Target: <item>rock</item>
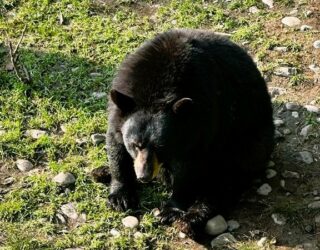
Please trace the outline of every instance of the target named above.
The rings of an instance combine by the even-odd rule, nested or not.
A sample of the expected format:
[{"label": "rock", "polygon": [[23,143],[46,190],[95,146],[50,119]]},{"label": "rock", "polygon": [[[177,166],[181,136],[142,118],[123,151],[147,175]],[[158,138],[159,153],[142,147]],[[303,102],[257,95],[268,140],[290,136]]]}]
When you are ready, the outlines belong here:
[{"label": "rock", "polygon": [[266,178],[269,179],[270,179],[276,176],[277,174],[278,173],[274,170],[272,169],[266,169],[265,174],[266,172]]},{"label": "rock", "polygon": [[68,172],[62,172],[60,173],[53,178],[53,181],[57,183],[58,185],[63,186],[67,186],[75,183],[76,179],[75,179],[74,175]]},{"label": "rock", "polygon": [[291,134],[291,130],[288,128],[284,128],[286,129],[283,129],[282,133],[285,135],[287,135]]},{"label": "rock", "polygon": [[320,207],[320,201],[314,201],[315,202],[311,202],[309,205],[308,203],[308,208],[313,209],[319,209]]},{"label": "rock", "polygon": [[57,213],[56,216],[57,220],[59,224],[66,224],[67,222],[63,215],[59,213]]},{"label": "rock", "polygon": [[178,237],[182,239],[185,239],[187,236],[185,233],[181,232],[179,232]]},{"label": "rock", "polygon": [[308,25],[302,25],[300,28],[301,31],[307,31],[312,29],[312,27]]},{"label": "rock", "polygon": [[152,211],[152,213],[154,216],[155,217],[159,216],[161,212],[159,208],[154,208]]},{"label": "rock", "polygon": [[278,46],[273,48],[274,51],[283,52],[287,52],[288,50],[288,48],[283,46]]},{"label": "rock", "polygon": [[318,107],[311,105],[305,105],[304,107],[308,110],[306,111],[310,111],[308,112],[319,114],[320,113],[320,109]]},{"label": "rock", "polygon": [[222,249],[222,247],[226,246],[233,243],[236,243],[237,241],[232,234],[228,233],[225,233],[218,236],[214,239],[211,242],[211,247],[214,249]]},{"label": "rock", "polygon": [[283,125],[284,125],[284,121],[281,119],[275,119],[274,121],[274,125],[277,127],[279,127]]},{"label": "rock", "polygon": [[255,6],[253,6],[249,8],[249,13],[255,14],[260,12],[260,10]]},{"label": "rock", "polygon": [[91,137],[91,139],[94,145],[97,145],[101,143],[104,143],[106,139],[106,135],[104,134],[92,134]]},{"label": "rock", "polygon": [[273,0],[263,0],[261,1],[269,7],[269,8],[273,8],[274,2]]},{"label": "rock", "polygon": [[311,153],[307,151],[301,151],[303,152],[299,152],[299,154],[301,158],[301,160],[307,164],[309,164],[313,163],[314,159],[313,161],[313,157]]},{"label": "rock", "polygon": [[319,49],[320,47],[320,40],[316,40],[313,44],[314,48]]},{"label": "rock", "polygon": [[286,219],[283,215],[278,213],[275,213],[271,215],[272,218],[275,223],[279,225],[285,225],[286,223]]},{"label": "rock", "polygon": [[[9,189],[1,188],[0,189],[0,195],[3,195],[9,192]],[[0,200],[1,202],[1,198]]]},{"label": "rock", "polygon": [[264,246],[267,242],[267,237],[262,237],[257,243],[258,246],[260,247],[264,247]]},{"label": "rock", "polygon": [[15,179],[12,177],[7,177],[7,179],[6,177],[2,183],[2,185],[3,185],[7,186],[12,184],[13,183]]},{"label": "rock", "polygon": [[294,111],[291,113],[292,117],[297,118],[299,118],[299,113],[295,111]]},{"label": "rock", "polygon": [[228,226],[226,221],[225,220],[221,215],[218,215],[214,217],[207,221],[205,228],[205,232],[210,235],[212,235],[214,236],[222,233],[227,230]]},{"label": "rock", "polygon": [[114,228],[113,227],[110,231],[110,233],[113,237],[117,237],[121,236],[120,232],[116,229]]},{"label": "rock", "polygon": [[283,180],[280,180],[280,186],[283,188],[285,188],[285,180],[281,179]]},{"label": "rock", "polygon": [[33,170],[33,165],[30,161],[22,159],[18,159],[16,162],[16,164],[19,170],[23,172],[26,172],[31,170],[32,168]]},{"label": "rock", "polygon": [[310,66],[309,64],[309,69],[315,73],[318,74],[320,73],[320,67],[315,64],[311,64]]},{"label": "rock", "polygon": [[268,163],[268,167],[274,167],[275,165],[276,164],[272,161],[269,161]]},{"label": "rock", "polygon": [[69,218],[74,220],[78,219],[78,215],[76,211],[75,204],[70,202],[70,203],[65,204],[61,206],[61,210],[62,214],[63,214]]},{"label": "rock", "polygon": [[267,196],[272,190],[271,186],[269,184],[265,183],[264,184],[260,186],[257,190],[257,193],[260,195]]},{"label": "rock", "polygon": [[127,228],[134,228],[138,226],[139,224],[139,222],[137,218],[133,216],[128,216],[122,219],[122,224]]},{"label": "rock", "polygon": [[290,111],[298,111],[299,109],[299,105],[295,103],[293,103],[289,102],[285,104],[286,109]]},{"label": "rock", "polygon": [[102,74],[97,72],[94,72],[90,73],[90,76],[93,77],[101,77],[102,75]]},{"label": "rock", "polygon": [[307,10],[305,13],[305,15],[306,17],[310,17],[313,13],[311,10]]},{"label": "rock", "polygon": [[43,130],[33,129],[29,129],[31,130],[26,130],[25,135],[26,136],[30,137],[34,139],[37,139],[45,135],[47,135],[47,132]]},{"label": "rock", "polygon": [[228,230],[228,231],[233,232],[231,231],[237,230],[240,226],[239,222],[238,222],[234,220],[229,220],[228,222],[227,220]]},{"label": "rock", "polygon": [[297,73],[297,69],[295,67],[281,66],[283,67],[279,67],[275,69],[274,74],[278,76],[284,77],[288,77],[294,75],[298,74]]},{"label": "rock", "polygon": [[296,16],[298,14],[298,10],[296,9],[294,9],[288,13],[290,14],[288,15],[292,16]]},{"label": "rock", "polygon": [[[135,232],[133,236],[135,237],[133,238],[137,238],[135,239],[143,237],[143,234],[141,232],[137,231],[138,232]],[[182,232],[182,234],[183,234],[183,233]],[[179,235],[180,237],[180,234]]]},{"label": "rock", "polygon": [[285,178],[294,178],[299,179],[300,177],[299,173],[291,171],[286,170],[282,172],[282,176]]},{"label": "rock", "polygon": [[291,27],[295,27],[300,26],[301,22],[299,18],[292,16],[287,16],[289,17],[285,17],[280,21],[285,25]]},{"label": "rock", "polygon": [[103,92],[93,92],[92,94],[92,98],[93,97],[97,99],[100,99],[106,97],[107,95],[107,93]]},{"label": "rock", "polygon": [[302,128],[300,134],[300,135],[304,137],[308,137],[309,134],[312,129],[312,125],[310,125],[312,124],[308,125]]}]

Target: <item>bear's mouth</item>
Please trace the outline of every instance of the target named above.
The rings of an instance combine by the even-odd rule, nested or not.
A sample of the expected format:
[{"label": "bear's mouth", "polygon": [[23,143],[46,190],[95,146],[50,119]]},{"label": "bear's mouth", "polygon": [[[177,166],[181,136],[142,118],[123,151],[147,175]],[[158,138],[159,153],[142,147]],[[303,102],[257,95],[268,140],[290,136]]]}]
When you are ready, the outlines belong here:
[{"label": "bear's mouth", "polygon": [[134,166],[136,175],[138,181],[141,182],[145,183],[150,181],[157,177],[160,171],[160,169],[162,165],[163,164],[159,163],[158,159],[155,153],[150,153],[148,150],[144,149],[140,151],[139,150],[137,157],[134,162]]}]

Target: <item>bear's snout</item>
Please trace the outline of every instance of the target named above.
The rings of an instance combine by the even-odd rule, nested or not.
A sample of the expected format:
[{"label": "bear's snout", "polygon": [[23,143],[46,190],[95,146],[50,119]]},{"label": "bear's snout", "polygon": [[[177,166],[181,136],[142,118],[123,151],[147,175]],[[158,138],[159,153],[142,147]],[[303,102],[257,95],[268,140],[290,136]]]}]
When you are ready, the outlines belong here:
[{"label": "bear's snout", "polygon": [[137,179],[142,182],[147,182],[151,180],[152,179],[153,169],[153,153],[149,152],[150,151],[146,148],[143,149],[139,150],[138,151],[137,156],[135,160],[134,161],[134,168],[136,175]]}]

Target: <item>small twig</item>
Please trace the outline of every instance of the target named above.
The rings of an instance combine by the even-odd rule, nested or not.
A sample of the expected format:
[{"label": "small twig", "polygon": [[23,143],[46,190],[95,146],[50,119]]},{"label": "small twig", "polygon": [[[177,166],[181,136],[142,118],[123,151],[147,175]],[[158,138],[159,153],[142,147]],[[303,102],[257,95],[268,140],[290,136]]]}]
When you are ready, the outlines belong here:
[{"label": "small twig", "polygon": [[24,25],[24,27],[19,40],[17,44],[15,50],[14,48],[13,55],[15,55],[16,54],[23,39],[27,26],[28,25]]},{"label": "small twig", "polygon": [[24,81],[22,79],[18,72],[17,68],[16,67],[14,56],[13,50],[12,48],[12,44],[10,40],[8,43],[9,48],[10,60],[13,67],[15,73],[18,79],[22,82]]}]

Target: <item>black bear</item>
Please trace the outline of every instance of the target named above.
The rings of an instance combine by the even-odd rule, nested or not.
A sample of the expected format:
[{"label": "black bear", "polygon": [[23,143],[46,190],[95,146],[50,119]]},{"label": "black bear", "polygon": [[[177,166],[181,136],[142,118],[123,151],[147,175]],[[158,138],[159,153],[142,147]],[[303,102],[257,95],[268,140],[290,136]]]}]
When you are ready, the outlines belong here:
[{"label": "black bear", "polygon": [[274,128],[272,114],[272,106],[265,82],[253,61],[246,52],[227,38],[208,31],[196,30],[172,30],[158,35],[153,39],[145,43],[132,54],[127,57],[121,65],[113,81],[109,101],[109,125],[107,135],[107,150],[112,180],[108,200],[110,205],[117,210],[124,210],[134,207],[137,203],[136,186],[138,181],[147,182],[156,177],[160,168],[170,174],[172,182],[172,197],[161,210],[160,217],[162,222],[170,223],[175,221],[180,222],[184,231],[192,232],[203,227],[207,219],[229,206],[233,203],[254,177],[264,169],[273,149]]}]

